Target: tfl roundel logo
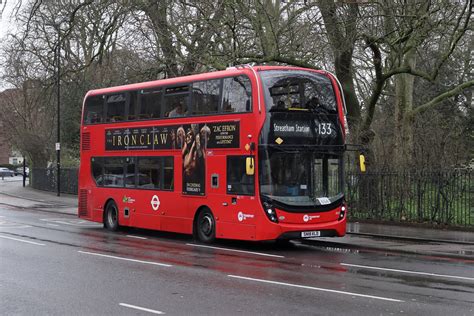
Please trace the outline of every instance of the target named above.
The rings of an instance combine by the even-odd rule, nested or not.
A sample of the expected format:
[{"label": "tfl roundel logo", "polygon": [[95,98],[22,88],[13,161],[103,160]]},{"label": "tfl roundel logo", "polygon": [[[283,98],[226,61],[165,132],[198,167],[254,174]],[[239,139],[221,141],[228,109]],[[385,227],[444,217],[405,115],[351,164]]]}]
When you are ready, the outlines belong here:
[{"label": "tfl roundel logo", "polygon": [[154,195],[151,200],[151,205],[154,211],[157,211],[159,209],[160,203],[159,197],[156,195]]}]

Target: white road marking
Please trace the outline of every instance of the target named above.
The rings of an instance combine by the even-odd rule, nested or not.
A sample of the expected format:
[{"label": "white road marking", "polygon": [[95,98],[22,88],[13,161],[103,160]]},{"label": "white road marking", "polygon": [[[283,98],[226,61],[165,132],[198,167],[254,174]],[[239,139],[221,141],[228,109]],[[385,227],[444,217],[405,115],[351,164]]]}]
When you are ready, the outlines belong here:
[{"label": "white road marking", "polygon": [[55,227],[59,227],[60,225],[48,223],[47,225]]},{"label": "white road marking", "polygon": [[294,284],[274,281],[267,280],[233,275],[228,275],[228,277],[246,280],[259,282],[286,286],[299,288],[320,291],[334,293],[347,295],[360,297],[376,299],[381,300],[395,302],[404,302],[404,301],[396,299],[389,298],[369,295],[362,294],[350,292],[334,290],[322,288]]},{"label": "white road marking", "polygon": [[130,235],[126,235],[126,237],[134,238],[139,239],[145,240],[148,238],[138,236]]},{"label": "white road marking", "polygon": [[75,219],[55,218],[47,218],[45,219],[39,219],[42,221],[50,222],[58,224],[62,224],[71,226],[82,227],[95,227],[102,226],[102,224],[101,224],[79,219]]},{"label": "white road marking", "polygon": [[0,228],[28,228],[32,227],[32,226],[20,224],[19,223],[11,222],[3,220],[0,220]]},{"label": "white road marking", "polygon": [[197,247],[207,248],[220,250],[227,251],[243,253],[252,254],[256,255],[272,257],[281,258],[285,258],[284,256],[278,255],[269,254],[256,252],[246,251],[234,249],[225,248],[217,247],[202,245],[187,243],[186,245]]},{"label": "white road marking", "polygon": [[474,281],[474,278],[449,275],[438,274],[425,272],[416,271],[404,270],[397,269],[385,268],[370,266],[351,264],[344,263],[340,263],[341,265],[351,267],[369,269],[386,271],[403,273],[412,274],[424,275],[438,277],[450,278],[467,280]]},{"label": "white road marking", "polygon": [[45,244],[38,243],[30,241],[14,238],[0,235],[0,238],[8,239],[17,241],[25,243],[32,244],[40,246],[45,246]]},{"label": "white road marking", "polygon": [[147,312],[155,314],[165,314],[164,312],[150,309],[133,305],[128,304],[124,303],[120,303],[119,305],[125,307],[130,308]]},{"label": "white road marking", "polygon": [[92,255],[109,258],[127,261],[141,263],[145,264],[156,265],[166,267],[171,267],[172,265],[154,262],[150,261],[146,261],[133,259],[120,257],[108,255],[97,253],[81,251],[78,251],[79,253]]}]

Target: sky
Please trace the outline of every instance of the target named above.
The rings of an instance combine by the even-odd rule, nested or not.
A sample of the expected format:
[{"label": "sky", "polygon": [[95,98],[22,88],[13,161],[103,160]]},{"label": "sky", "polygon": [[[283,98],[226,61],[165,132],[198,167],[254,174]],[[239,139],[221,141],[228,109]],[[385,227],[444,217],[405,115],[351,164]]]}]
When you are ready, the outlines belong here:
[{"label": "sky", "polygon": [[[8,31],[12,30],[15,25],[14,20],[11,16],[13,9],[18,3],[20,1],[14,0],[0,0],[0,12],[3,8],[3,11],[0,17],[0,45],[4,44],[4,39],[8,33]],[[5,83],[0,79],[0,92],[6,89]],[[3,73],[3,69],[0,64],[0,77]]]},{"label": "sky", "polygon": [[16,0],[0,0],[0,12],[3,10],[2,14],[0,16],[0,39],[2,39],[13,26],[12,19],[11,15],[14,7],[20,3],[20,1]]}]

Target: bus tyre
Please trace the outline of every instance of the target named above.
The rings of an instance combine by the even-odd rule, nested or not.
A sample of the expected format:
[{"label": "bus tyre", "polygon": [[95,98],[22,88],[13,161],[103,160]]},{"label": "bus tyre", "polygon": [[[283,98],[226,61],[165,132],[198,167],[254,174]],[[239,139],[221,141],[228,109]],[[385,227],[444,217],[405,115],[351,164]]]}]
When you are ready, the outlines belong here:
[{"label": "bus tyre", "polygon": [[212,243],[215,239],[215,220],[213,214],[208,208],[204,208],[199,214],[197,220],[196,226],[197,232],[197,236],[200,241],[206,243]]},{"label": "bus tyre", "polygon": [[107,204],[105,211],[104,222],[105,227],[109,230],[113,231],[117,231],[119,229],[118,216],[118,208],[115,202],[113,201],[112,201]]}]

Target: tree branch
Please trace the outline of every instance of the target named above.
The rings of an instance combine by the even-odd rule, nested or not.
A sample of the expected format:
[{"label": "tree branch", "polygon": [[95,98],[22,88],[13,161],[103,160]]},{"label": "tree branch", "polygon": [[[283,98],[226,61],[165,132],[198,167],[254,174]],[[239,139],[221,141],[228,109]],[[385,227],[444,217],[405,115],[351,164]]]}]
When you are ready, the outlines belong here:
[{"label": "tree branch", "polygon": [[438,104],[444,100],[450,97],[454,96],[458,94],[463,90],[472,86],[474,86],[474,80],[471,80],[459,85],[452,89],[443,93],[432,99],[432,100],[417,107],[407,114],[406,119],[412,119],[415,115],[420,114],[424,112],[434,106]]}]

